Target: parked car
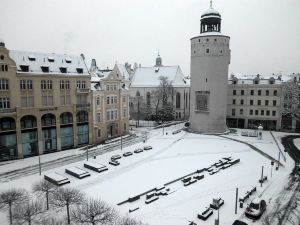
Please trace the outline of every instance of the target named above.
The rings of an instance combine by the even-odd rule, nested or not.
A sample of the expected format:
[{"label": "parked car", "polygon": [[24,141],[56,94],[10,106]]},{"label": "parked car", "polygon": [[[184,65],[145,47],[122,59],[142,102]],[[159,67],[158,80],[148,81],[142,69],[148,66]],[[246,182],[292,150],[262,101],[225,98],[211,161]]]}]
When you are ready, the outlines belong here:
[{"label": "parked car", "polygon": [[121,164],[117,161],[109,161],[109,164],[116,166],[120,165]]},{"label": "parked car", "polygon": [[172,132],[173,135],[181,132],[181,130],[176,130]]},{"label": "parked car", "polygon": [[233,224],[231,225],[248,225],[248,224],[244,222],[239,220],[235,220]]},{"label": "parked car", "polygon": [[152,146],[146,146],[142,149],[147,150],[151,150],[152,148]]},{"label": "parked car", "polygon": [[254,218],[258,218],[263,214],[266,209],[266,204],[265,200],[258,198],[257,198],[253,200],[252,201],[248,207],[247,207],[245,211],[245,215],[248,217]]},{"label": "parked car", "polygon": [[139,149],[134,150],[134,153],[139,153],[143,152],[143,149],[139,148]]},{"label": "parked car", "polygon": [[111,160],[114,161],[122,158],[121,157],[120,155],[115,155],[111,157]]},{"label": "parked car", "polygon": [[126,152],[122,155],[125,157],[133,155],[133,153],[131,152]]}]

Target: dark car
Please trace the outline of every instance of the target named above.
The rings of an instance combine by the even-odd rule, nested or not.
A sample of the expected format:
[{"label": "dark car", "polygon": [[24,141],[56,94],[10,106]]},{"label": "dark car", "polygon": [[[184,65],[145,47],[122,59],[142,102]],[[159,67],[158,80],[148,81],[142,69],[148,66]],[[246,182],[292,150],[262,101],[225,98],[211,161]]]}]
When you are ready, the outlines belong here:
[{"label": "dark car", "polygon": [[122,155],[125,157],[127,157],[133,155],[133,153],[131,152],[126,152]]},{"label": "dark car", "polygon": [[248,225],[248,224],[244,222],[239,220],[235,220],[233,224],[231,225]]},{"label": "dark car", "polygon": [[109,161],[109,164],[115,166],[117,166],[121,164],[117,161]]},{"label": "dark car", "polygon": [[143,149],[139,148],[139,149],[134,150],[134,153],[139,153],[143,152]]},{"label": "dark car", "polygon": [[152,148],[152,146],[146,146],[142,149],[147,150],[151,150]]},{"label": "dark car", "polygon": [[263,214],[266,209],[266,204],[265,200],[259,198],[255,198],[246,209],[245,211],[245,215],[248,217],[253,218],[258,218]]}]

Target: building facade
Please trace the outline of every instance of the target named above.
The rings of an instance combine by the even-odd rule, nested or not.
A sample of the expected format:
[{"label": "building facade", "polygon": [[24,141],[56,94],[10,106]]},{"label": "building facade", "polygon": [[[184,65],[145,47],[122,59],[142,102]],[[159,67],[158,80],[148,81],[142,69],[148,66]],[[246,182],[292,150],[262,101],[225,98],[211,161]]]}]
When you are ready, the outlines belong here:
[{"label": "building facade", "polygon": [[0,42],[0,85],[0,160],[15,158],[20,158],[58,151],[92,143],[92,116],[90,100],[90,75],[86,67],[83,56],[75,56],[14,51],[8,50],[3,42]]},{"label": "building facade", "polygon": [[186,120],[189,118],[190,98],[190,81],[182,73],[180,66],[162,66],[162,59],[159,54],[156,59],[156,64],[152,67],[139,67],[134,70],[130,84],[130,115],[132,119],[141,119],[148,120],[153,119],[153,116],[157,113],[157,109],[162,107],[163,102],[159,93],[162,89],[161,81],[161,77],[165,77],[168,85],[169,85],[166,91],[168,91],[168,104],[172,107],[173,117],[176,120]]},{"label": "building facade", "polygon": [[97,68],[96,61],[92,59],[91,74],[91,81],[92,101],[93,123],[93,143],[100,143],[106,140],[123,135],[128,134],[129,120],[129,92],[127,88],[123,79],[123,74],[116,70],[117,66],[116,65],[112,71],[102,71]]},{"label": "building facade", "polygon": [[227,129],[226,123],[227,101],[227,91],[228,69],[230,62],[230,51],[229,44],[230,38],[221,34],[221,17],[220,13],[213,9],[211,4],[209,9],[201,15],[201,24],[200,35],[191,39],[191,93],[190,116],[190,129],[195,132],[206,133],[224,133]]},{"label": "building facade", "polygon": [[282,90],[283,86],[283,82],[280,77],[275,79],[275,76],[264,77],[259,75],[239,77],[232,75],[228,82],[227,109],[227,123],[229,127],[248,128],[253,128],[257,127],[261,124],[266,130],[277,130],[281,129],[281,117],[283,95]]}]

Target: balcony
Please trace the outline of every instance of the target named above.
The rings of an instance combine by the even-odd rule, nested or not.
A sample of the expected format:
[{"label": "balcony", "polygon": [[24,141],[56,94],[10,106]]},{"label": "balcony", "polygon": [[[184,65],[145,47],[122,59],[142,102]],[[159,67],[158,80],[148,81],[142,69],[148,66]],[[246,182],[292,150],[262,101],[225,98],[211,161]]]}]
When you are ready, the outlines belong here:
[{"label": "balcony", "polygon": [[84,109],[90,109],[90,103],[82,103],[80,104],[76,104],[76,108],[77,110]]},{"label": "balcony", "polygon": [[16,108],[8,108],[6,109],[0,109],[0,113],[3,114],[1,113],[6,114],[12,114],[16,113]]},{"label": "balcony", "polygon": [[90,93],[90,89],[84,88],[86,89],[83,89],[77,88],[76,91],[77,94],[89,94]]}]

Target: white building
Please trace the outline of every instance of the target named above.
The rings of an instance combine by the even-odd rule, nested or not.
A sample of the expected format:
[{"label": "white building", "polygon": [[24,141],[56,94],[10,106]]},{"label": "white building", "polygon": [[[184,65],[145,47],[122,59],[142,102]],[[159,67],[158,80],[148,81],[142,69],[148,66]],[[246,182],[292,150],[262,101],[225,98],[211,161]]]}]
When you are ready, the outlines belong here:
[{"label": "white building", "polygon": [[191,101],[190,116],[191,130],[196,132],[213,133],[221,133],[227,130],[226,122],[227,104],[227,91],[228,67],[230,63],[230,53],[229,44],[230,38],[221,34],[221,16],[219,12],[213,9],[211,4],[209,9],[201,15],[201,24],[200,35],[191,39]]},{"label": "white building", "polygon": [[149,116],[153,115],[155,110],[160,103],[161,105],[161,99],[158,99],[156,95],[157,91],[161,88],[160,77],[166,77],[168,81],[172,87],[172,92],[168,101],[173,106],[174,112],[174,119],[181,120],[188,119],[189,115],[190,102],[189,99],[190,98],[189,93],[190,84],[189,80],[183,74],[181,70],[180,66],[162,66],[162,59],[159,54],[156,60],[156,65],[152,67],[139,67],[135,69],[131,79],[130,90],[130,114],[131,118],[138,119],[150,119]]}]

